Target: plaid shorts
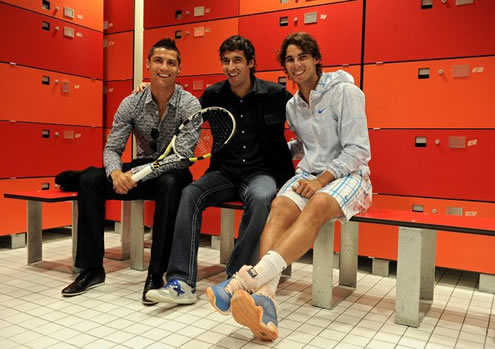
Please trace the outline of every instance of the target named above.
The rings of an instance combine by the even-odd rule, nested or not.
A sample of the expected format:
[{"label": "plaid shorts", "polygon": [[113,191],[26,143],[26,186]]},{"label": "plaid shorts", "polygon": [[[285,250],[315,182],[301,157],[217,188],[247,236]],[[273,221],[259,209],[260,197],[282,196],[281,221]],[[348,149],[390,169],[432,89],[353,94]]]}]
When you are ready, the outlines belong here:
[{"label": "plaid shorts", "polygon": [[[371,205],[372,199],[372,188],[370,180],[368,176],[362,176],[362,171],[355,171],[348,175],[334,180],[318,191],[330,195],[336,200],[345,216],[337,218],[344,223],[353,216],[359,213],[365,212]],[[292,200],[299,208],[302,212],[309,200],[301,196],[294,191],[292,187],[301,179],[305,179],[312,180],[318,177],[300,169],[298,169],[295,176],[288,180],[280,190],[276,196],[284,196]]]}]

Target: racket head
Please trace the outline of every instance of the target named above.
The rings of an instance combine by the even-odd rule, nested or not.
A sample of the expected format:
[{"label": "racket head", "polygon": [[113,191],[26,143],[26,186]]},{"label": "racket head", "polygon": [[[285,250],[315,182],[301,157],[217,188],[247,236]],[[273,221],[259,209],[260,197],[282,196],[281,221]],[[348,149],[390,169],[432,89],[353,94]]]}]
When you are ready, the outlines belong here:
[{"label": "racket head", "polygon": [[[221,107],[209,107],[199,111],[190,117],[191,120],[198,117],[202,117],[202,122],[198,139],[194,148],[194,155],[188,159],[192,162],[208,158],[223,148],[232,138],[236,130],[236,124],[235,119],[229,111]],[[177,152],[174,141],[174,152],[180,156]]]}]

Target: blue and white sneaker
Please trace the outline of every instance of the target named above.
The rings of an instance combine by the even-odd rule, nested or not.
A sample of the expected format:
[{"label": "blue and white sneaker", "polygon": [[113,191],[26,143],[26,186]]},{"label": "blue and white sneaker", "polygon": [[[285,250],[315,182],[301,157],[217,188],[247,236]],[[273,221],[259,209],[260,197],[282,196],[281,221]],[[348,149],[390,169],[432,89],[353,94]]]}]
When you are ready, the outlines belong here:
[{"label": "blue and white sneaker", "polygon": [[146,298],[156,302],[168,303],[175,304],[194,304],[197,300],[196,290],[183,281],[174,279],[172,279],[163,287],[159,289],[155,289],[149,290],[146,294]]},{"label": "blue and white sneaker", "polygon": [[241,290],[246,290],[245,284],[236,272],[234,276],[216,285],[206,288],[206,294],[210,303],[216,311],[224,315],[230,315],[231,301],[232,297],[235,292]]},{"label": "blue and white sneaker", "polygon": [[278,338],[278,324],[276,307],[273,298],[265,294],[257,293],[251,294],[243,290],[236,292],[232,298],[232,316],[236,322],[250,328],[253,333],[257,338],[268,341],[272,341]]}]

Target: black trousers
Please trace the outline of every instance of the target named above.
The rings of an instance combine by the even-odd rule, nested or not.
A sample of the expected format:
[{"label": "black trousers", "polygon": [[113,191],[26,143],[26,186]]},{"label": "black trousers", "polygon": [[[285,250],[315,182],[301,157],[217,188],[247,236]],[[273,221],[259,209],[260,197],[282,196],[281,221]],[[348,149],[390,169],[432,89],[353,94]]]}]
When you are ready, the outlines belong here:
[{"label": "black trousers", "polygon": [[[174,225],[181,196],[182,189],[192,181],[192,176],[189,169],[169,171],[160,176],[141,183],[124,195],[115,193],[112,183],[107,177],[104,168],[96,168],[81,175],[79,179],[78,202],[78,242],[75,266],[82,269],[103,267],[104,245],[105,201],[109,199],[126,200],[142,199],[155,201],[155,209],[153,225],[152,244],[149,271],[155,274],[163,275],[167,269],[173,239]],[[138,160],[132,163],[123,164],[123,172],[143,162]]]}]

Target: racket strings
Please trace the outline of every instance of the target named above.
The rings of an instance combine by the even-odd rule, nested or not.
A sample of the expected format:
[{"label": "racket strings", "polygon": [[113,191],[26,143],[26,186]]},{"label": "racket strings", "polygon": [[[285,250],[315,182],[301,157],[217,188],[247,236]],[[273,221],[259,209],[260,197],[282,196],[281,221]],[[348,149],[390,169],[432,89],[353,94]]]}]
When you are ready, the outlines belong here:
[{"label": "racket strings", "polygon": [[224,146],[226,142],[230,137],[233,131],[234,126],[232,118],[225,112],[220,110],[209,110],[202,114],[203,120],[200,135],[194,151],[194,156],[198,157],[214,153]]}]

